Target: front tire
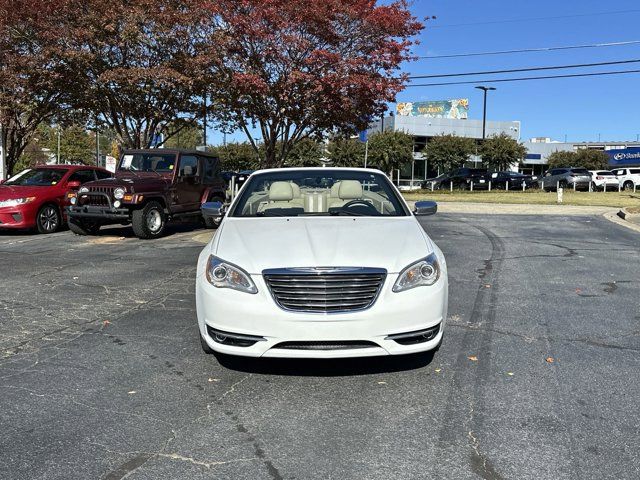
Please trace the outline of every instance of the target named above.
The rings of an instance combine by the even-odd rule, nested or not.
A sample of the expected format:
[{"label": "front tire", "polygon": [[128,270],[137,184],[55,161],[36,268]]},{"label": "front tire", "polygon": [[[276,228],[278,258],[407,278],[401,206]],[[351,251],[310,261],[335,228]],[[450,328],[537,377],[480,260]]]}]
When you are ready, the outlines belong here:
[{"label": "front tire", "polygon": [[41,207],[36,216],[36,227],[39,233],[44,234],[48,234],[56,232],[60,227],[62,219],[59,209],[53,205],[49,204]]},{"label": "front tire", "polygon": [[89,221],[84,221],[76,219],[69,217],[68,222],[69,228],[74,234],[82,236],[89,236],[97,235],[100,229],[100,225],[97,223]]},{"label": "front tire", "polygon": [[160,237],[164,231],[166,224],[166,215],[163,206],[159,203],[155,201],[151,201],[145,205],[142,209],[134,210],[132,214],[132,225],[134,233],[139,239],[148,239]]}]

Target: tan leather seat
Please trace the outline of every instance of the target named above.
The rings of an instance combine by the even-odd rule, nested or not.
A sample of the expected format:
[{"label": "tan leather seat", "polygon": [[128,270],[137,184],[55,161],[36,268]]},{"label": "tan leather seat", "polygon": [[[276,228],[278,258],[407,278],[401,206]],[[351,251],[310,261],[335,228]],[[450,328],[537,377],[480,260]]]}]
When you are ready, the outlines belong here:
[{"label": "tan leather seat", "polygon": [[301,208],[303,206],[301,197],[298,199],[294,198],[294,190],[293,183],[281,181],[277,181],[272,183],[269,189],[268,196],[268,202],[260,205],[257,212],[260,212],[271,209],[278,209]]},{"label": "tan leather seat", "polygon": [[338,183],[337,194],[337,198],[330,198],[329,208],[341,207],[350,201],[363,198],[363,189],[361,183],[356,180],[345,180]]}]

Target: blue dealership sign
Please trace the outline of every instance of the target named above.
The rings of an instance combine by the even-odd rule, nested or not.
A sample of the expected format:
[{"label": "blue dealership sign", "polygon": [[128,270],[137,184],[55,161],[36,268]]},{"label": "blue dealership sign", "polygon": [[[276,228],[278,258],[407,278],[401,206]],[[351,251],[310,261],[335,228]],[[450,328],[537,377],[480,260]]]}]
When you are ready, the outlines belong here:
[{"label": "blue dealership sign", "polygon": [[640,165],[640,147],[632,147],[634,148],[621,149],[609,150],[605,151],[609,156],[609,165],[613,167],[620,166],[636,165]]}]

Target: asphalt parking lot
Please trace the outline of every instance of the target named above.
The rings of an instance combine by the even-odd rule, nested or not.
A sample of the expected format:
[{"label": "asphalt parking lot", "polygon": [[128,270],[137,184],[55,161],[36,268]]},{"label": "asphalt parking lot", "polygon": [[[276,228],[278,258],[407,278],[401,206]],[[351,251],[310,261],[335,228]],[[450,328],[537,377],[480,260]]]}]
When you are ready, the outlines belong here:
[{"label": "asphalt parking lot", "polygon": [[442,347],[431,361],[428,356],[372,359],[361,361],[243,361],[224,365],[201,352],[195,318],[194,291],[195,260],[203,245],[192,238],[201,232],[185,227],[173,228],[170,235],[154,241],[138,241],[125,229],[106,230],[97,238],[81,238],[64,231],[50,236],[0,234],[0,479],[174,479],[178,478],[263,479],[404,479],[413,478],[498,479],[639,478],[640,472],[640,235],[597,216],[558,216],[439,214],[422,223],[447,256],[450,279],[449,319]]}]

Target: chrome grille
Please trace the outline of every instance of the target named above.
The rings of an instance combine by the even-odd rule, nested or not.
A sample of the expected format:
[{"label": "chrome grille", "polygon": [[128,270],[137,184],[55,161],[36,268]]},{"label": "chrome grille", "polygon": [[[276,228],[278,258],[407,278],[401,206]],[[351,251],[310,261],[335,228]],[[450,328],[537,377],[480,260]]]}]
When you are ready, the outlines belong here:
[{"label": "chrome grille", "polygon": [[359,311],[368,308],[375,302],[386,277],[386,270],[370,268],[300,268],[264,270],[263,275],[275,301],[281,308],[292,311],[327,313]]}]

